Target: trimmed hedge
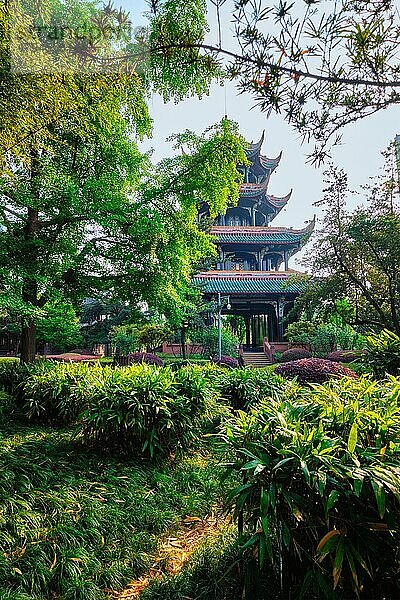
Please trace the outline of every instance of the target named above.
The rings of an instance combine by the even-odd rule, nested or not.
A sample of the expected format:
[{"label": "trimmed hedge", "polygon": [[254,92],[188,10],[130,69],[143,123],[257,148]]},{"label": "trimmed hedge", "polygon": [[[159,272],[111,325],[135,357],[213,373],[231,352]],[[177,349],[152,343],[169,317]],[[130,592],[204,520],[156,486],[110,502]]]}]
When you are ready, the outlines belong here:
[{"label": "trimmed hedge", "polygon": [[342,377],[357,378],[357,374],[353,371],[335,362],[318,358],[306,358],[282,364],[275,367],[274,372],[286,378],[292,379],[296,377],[299,382],[305,382],[322,383],[332,378],[340,378]]},{"label": "trimmed hedge", "polygon": [[156,355],[151,353],[143,352],[136,352],[128,355],[129,364],[145,364],[159,366],[163,366],[164,364],[163,360]]},{"label": "trimmed hedge", "polygon": [[239,363],[238,360],[232,357],[228,356],[221,356],[221,358],[215,357],[213,358],[212,362],[218,366],[227,368],[234,369],[239,367]]},{"label": "trimmed hedge", "polygon": [[280,358],[280,362],[287,362],[295,360],[297,360],[305,358],[310,358],[313,356],[312,355],[309,351],[304,348],[300,348],[296,347],[297,348],[291,348],[283,352]]}]

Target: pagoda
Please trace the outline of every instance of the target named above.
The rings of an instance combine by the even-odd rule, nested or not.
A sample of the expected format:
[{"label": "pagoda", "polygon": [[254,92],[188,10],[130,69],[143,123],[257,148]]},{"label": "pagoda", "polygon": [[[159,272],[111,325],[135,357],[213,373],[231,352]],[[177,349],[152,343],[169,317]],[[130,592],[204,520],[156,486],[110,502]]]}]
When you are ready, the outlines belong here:
[{"label": "pagoda", "polygon": [[[238,204],[228,208],[225,215],[219,215],[211,228],[211,234],[215,241],[219,258],[212,270],[200,272],[194,278],[207,300],[214,300],[220,293],[223,298],[229,297],[230,311],[225,308],[223,312],[244,317],[246,333],[244,349],[255,351],[263,348],[265,338],[274,343],[283,341],[285,318],[302,289],[301,282],[291,281],[290,276],[297,272],[289,268],[289,260],[307,241],[314,228],[315,219],[302,229],[296,229],[271,226],[272,221],[287,204],[291,197],[292,191],[282,198],[269,194],[269,184],[271,176],[280,163],[282,153],[274,159],[261,155],[264,133],[258,143],[251,143],[246,152],[250,165],[238,167],[245,177],[241,185]],[[205,204],[199,212],[199,219],[209,217],[209,208]]]}]

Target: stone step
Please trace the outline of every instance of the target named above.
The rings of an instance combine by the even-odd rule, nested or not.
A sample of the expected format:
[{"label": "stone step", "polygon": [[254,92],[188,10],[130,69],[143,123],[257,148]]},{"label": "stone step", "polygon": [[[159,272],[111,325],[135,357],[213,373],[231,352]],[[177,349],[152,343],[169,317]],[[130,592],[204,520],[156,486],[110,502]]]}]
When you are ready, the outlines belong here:
[{"label": "stone step", "polygon": [[259,352],[245,352],[243,355],[244,364],[248,366],[257,367],[255,368],[260,368],[268,366],[272,364],[268,357],[264,354]]}]

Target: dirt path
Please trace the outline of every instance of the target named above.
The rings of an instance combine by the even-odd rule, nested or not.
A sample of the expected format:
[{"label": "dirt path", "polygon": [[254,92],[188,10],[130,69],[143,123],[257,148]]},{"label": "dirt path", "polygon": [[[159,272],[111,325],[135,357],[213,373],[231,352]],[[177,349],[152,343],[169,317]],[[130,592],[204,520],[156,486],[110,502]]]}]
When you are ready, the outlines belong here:
[{"label": "dirt path", "polygon": [[152,568],[144,575],[137,580],[132,582],[122,591],[118,592],[107,590],[111,598],[115,600],[133,600],[137,599],[142,591],[147,588],[152,580],[156,579],[160,579],[167,574],[174,575],[178,573],[186,562],[200,545],[207,536],[215,533],[218,528],[224,521],[220,520],[213,516],[203,520],[196,517],[187,517],[177,532],[175,537],[168,537],[163,539],[158,548]]}]

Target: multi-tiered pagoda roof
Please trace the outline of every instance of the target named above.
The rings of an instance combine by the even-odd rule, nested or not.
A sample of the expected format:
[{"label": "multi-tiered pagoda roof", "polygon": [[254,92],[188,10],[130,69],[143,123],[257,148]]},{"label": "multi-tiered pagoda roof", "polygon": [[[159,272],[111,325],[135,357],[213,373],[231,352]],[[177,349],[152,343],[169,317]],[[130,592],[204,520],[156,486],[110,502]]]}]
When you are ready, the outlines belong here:
[{"label": "multi-tiered pagoda roof", "polygon": [[[281,161],[282,153],[277,158],[269,158],[261,153],[264,137],[264,133],[258,142],[250,144],[246,152],[250,165],[238,167],[244,180],[240,187],[239,205],[228,208],[225,215],[219,215],[210,231],[219,254],[219,260],[213,269],[195,275],[195,281],[209,299],[219,295],[229,295],[230,314],[244,316],[246,331],[245,348],[260,349],[265,339],[282,341],[283,336],[284,320],[297,296],[302,290],[301,284],[290,277],[296,272],[289,268],[289,260],[307,241],[314,227],[314,221],[299,229],[283,227],[274,227],[270,224],[289,201],[292,195],[292,191],[283,196],[271,195],[269,188],[271,176]],[[209,216],[208,206],[203,205],[198,217]]]},{"label": "multi-tiered pagoda roof", "polygon": [[[228,209],[226,215],[220,215],[210,232],[221,255],[216,270],[198,274],[195,279],[203,288],[205,292],[226,291],[228,281],[231,289],[244,290],[247,281],[250,289],[257,289],[257,293],[270,292],[281,293],[288,290],[287,279],[294,272],[289,270],[288,261],[292,255],[299,251],[309,237],[314,227],[314,221],[300,229],[269,226],[272,221],[287,204],[291,197],[292,191],[281,197],[269,194],[270,177],[281,161],[282,153],[276,158],[269,158],[261,154],[264,137],[264,133],[258,142],[250,144],[246,151],[250,166],[239,166],[239,170],[243,173],[244,181],[240,187],[240,198],[237,206]],[[247,279],[243,274],[248,272]]]}]

